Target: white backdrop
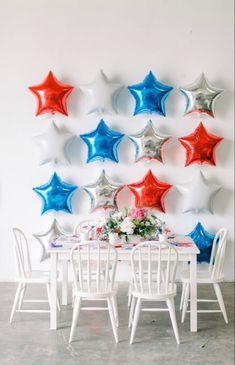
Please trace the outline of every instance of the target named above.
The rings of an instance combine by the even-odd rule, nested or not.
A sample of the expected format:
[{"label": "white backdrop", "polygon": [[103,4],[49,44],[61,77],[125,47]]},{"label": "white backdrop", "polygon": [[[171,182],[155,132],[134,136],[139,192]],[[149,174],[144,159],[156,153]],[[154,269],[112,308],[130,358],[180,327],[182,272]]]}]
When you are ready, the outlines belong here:
[{"label": "white backdrop", "polygon": [[[11,231],[12,226],[19,226],[31,237],[35,233],[47,230],[55,216],[65,229],[71,229],[76,222],[87,217],[90,203],[88,195],[79,188],[73,199],[74,214],[50,213],[40,217],[41,199],[32,191],[32,187],[48,182],[53,171],[57,171],[62,179],[78,186],[91,183],[97,179],[103,167],[114,182],[127,183],[140,181],[150,166],[159,180],[174,184],[189,181],[198,165],[184,167],[185,151],[176,138],[192,133],[201,119],[211,133],[223,136],[224,140],[217,149],[217,167],[204,165],[201,170],[211,182],[221,184],[223,188],[215,198],[214,214],[181,214],[182,198],[175,188],[165,198],[167,214],[159,214],[171,229],[179,233],[190,233],[199,220],[211,234],[224,225],[230,230],[226,263],[226,280],[233,280],[233,105],[233,0],[102,0],[33,0],[0,0],[0,8],[0,111],[1,138],[0,145],[0,221],[1,229],[0,280],[13,280],[14,268]],[[111,80],[119,82],[127,86],[141,82],[151,69],[161,82],[173,86],[174,90],[166,100],[167,118],[154,115],[151,118],[159,133],[173,136],[165,149],[165,165],[155,162],[134,164],[134,146],[126,137],[118,147],[120,164],[110,162],[85,164],[87,147],[80,139],[76,155],[71,166],[38,166],[38,148],[32,140],[33,136],[43,133],[51,123],[52,117],[46,115],[35,117],[36,100],[26,87],[42,82],[51,68],[58,79],[76,87],[68,99],[69,117],[57,115],[53,118],[59,127],[65,127],[75,134],[89,132],[95,128],[100,118],[95,115],[86,116],[87,99],[79,92],[79,84],[92,82],[101,67]],[[216,118],[200,118],[196,115],[182,117],[185,100],[177,89],[192,82],[203,70],[213,85],[227,90],[216,103]],[[102,116],[109,126],[128,135],[137,133],[143,129],[149,115],[132,116],[134,104],[132,96],[124,91],[119,108],[119,114]],[[30,244],[34,267],[47,267],[48,263],[39,264],[40,247],[32,237]],[[124,198],[131,203],[131,198],[124,193],[120,197],[120,205],[125,206]]]}]

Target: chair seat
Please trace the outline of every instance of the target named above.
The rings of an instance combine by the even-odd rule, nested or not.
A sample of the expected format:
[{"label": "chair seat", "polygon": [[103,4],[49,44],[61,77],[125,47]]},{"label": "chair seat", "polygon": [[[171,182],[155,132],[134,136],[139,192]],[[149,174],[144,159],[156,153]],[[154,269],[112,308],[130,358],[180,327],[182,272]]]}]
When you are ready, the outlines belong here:
[{"label": "chair seat", "polygon": [[[211,278],[211,273],[208,271],[197,271],[197,283],[205,283],[203,284],[209,283],[207,284],[221,282],[224,280],[224,276],[214,279]],[[188,270],[184,270],[186,271],[182,271],[181,274],[180,278],[183,283],[189,283],[190,281],[190,274]]]},{"label": "chair seat", "polygon": [[160,293],[156,294],[157,290],[156,291],[157,285],[156,281],[155,283],[154,281],[152,284],[152,291],[151,295],[149,292],[149,288],[148,286],[144,286],[143,291],[140,292],[138,291],[133,290],[132,293],[133,296],[139,298],[153,300],[163,300],[176,296],[177,291],[177,287],[175,283],[172,287],[171,283],[166,290],[165,285],[163,286],[162,284],[160,287]]},{"label": "chair seat", "polygon": [[[25,276],[26,277],[16,277],[15,280],[16,282],[20,282],[37,283],[49,283],[50,281],[50,271],[34,270],[30,271],[32,272],[27,272]],[[57,272],[57,276],[59,273],[60,272]]]}]

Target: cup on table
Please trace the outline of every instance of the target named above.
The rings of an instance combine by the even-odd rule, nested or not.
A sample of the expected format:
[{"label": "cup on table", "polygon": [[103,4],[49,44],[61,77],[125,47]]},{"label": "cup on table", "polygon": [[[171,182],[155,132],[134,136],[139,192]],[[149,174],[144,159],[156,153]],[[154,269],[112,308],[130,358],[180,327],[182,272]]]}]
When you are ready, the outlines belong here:
[{"label": "cup on table", "polygon": [[161,242],[167,242],[167,234],[163,233],[162,233],[158,235],[158,240]]},{"label": "cup on table", "polygon": [[86,241],[90,240],[89,239],[89,232],[87,231],[81,231],[80,234],[80,238],[81,242]]}]

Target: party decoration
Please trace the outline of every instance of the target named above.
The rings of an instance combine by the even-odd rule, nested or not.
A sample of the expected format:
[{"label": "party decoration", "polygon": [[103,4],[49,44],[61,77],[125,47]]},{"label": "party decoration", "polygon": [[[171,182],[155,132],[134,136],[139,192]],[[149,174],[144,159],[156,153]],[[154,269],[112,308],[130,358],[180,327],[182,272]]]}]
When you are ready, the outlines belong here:
[{"label": "party decoration", "polygon": [[38,103],[37,111],[36,112],[36,116],[40,115],[44,113],[49,113],[53,114],[57,112],[67,116],[68,115],[67,110],[67,98],[72,91],[73,87],[66,84],[62,84],[59,80],[58,81],[51,70],[47,76],[43,83],[38,85],[29,87],[30,90],[36,95]]},{"label": "party decoration", "polygon": [[122,85],[115,83],[110,82],[107,77],[101,69],[96,78],[92,83],[85,85],[80,86],[80,88],[84,94],[86,94],[90,101],[90,107],[88,113],[94,113],[92,112],[101,113],[112,113],[116,112],[116,99],[118,92],[122,87]]},{"label": "party decoration", "polygon": [[110,161],[118,162],[117,147],[124,135],[124,134],[111,130],[105,123],[103,119],[101,119],[96,129],[88,134],[84,134],[80,135],[80,136],[88,146],[88,154],[87,163],[92,162],[98,160],[105,161],[105,159],[112,160]]},{"label": "party decoration", "polygon": [[32,189],[41,197],[42,201],[42,208],[41,215],[49,211],[63,211],[67,213],[72,213],[71,199],[74,192],[77,188],[77,186],[73,185],[63,182],[59,176],[55,172],[51,178],[49,182],[41,186]]},{"label": "party decoration", "polygon": [[163,162],[162,150],[164,145],[168,141],[170,137],[165,137],[158,134],[157,133],[153,126],[153,124],[151,120],[150,120],[142,132],[138,134],[129,136],[128,138],[134,143],[136,150],[136,154],[135,156],[136,162],[142,160],[142,159],[151,160],[157,160],[161,162]]},{"label": "party decoration", "polygon": [[181,92],[185,95],[186,99],[185,115],[195,112],[200,114],[204,113],[214,118],[214,108],[215,102],[220,95],[221,95],[224,90],[213,87],[209,82],[203,72],[198,79],[192,84],[188,86],[180,88]]},{"label": "party decoration", "polygon": [[69,162],[68,153],[68,145],[72,142],[73,138],[72,134],[67,132],[63,132],[58,128],[54,122],[52,122],[46,132],[38,136],[34,137],[34,140],[40,149],[40,165],[45,164],[49,162],[54,163],[62,163],[66,164]]},{"label": "party decoration", "polygon": [[40,262],[42,262],[50,257],[50,255],[47,250],[48,250],[49,243],[55,240],[61,235],[66,233],[61,227],[56,219],[54,219],[52,224],[48,230],[46,232],[38,234],[33,234],[33,235],[41,247],[41,255]]},{"label": "party decoration", "polygon": [[211,253],[213,242],[215,235],[208,233],[205,229],[200,222],[199,222],[191,233],[190,232],[187,236],[191,237],[196,245],[199,249],[201,253],[197,255],[197,261],[200,262],[210,262]]},{"label": "party decoration", "polygon": [[136,102],[135,110],[133,115],[142,114],[140,113],[145,113],[149,114],[156,113],[162,116],[166,116],[165,109],[165,99],[169,94],[173,87],[165,85],[159,82],[155,77],[151,71],[141,83],[128,87],[129,90],[134,97]]},{"label": "party decoration", "polygon": [[190,212],[198,213],[203,212],[208,212],[213,213],[213,200],[215,196],[221,188],[221,186],[214,184],[209,184],[209,183],[200,170],[194,176],[191,181],[185,184],[176,186],[177,190],[183,195],[184,199],[183,213]]},{"label": "party decoration", "polygon": [[100,176],[96,182],[94,184],[83,186],[84,191],[86,191],[89,195],[91,199],[91,208],[90,212],[94,212],[96,209],[100,208],[107,209],[109,208],[117,210],[117,200],[116,202],[118,192],[122,189],[123,186],[115,184],[110,182],[106,176],[105,170],[102,170],[102,172]]},{"label": "party decoration", "polygon": [[162,212],[165,212],[165,208],[164,199],[165,196],[172,186],[170,184],[158,181],[156,177],[155,177],[150,169],[142,181],[128,185],[128,187],[133,194],[135,198],[135,206],[138,208],[151,208],[156,209]]},{"label": "party decoration", "polygon": [[185,167],[193,163],[197,163],[201,164],[206,163],[212,165],[216,165],[215,150],[220,142],[224,139],[223,138],[212,134],[209,134],[203,124],[204,123],[200,123],[194,132],[187,136],[179,138],[180,143],[185,147],[186,151],[186,158]]}]

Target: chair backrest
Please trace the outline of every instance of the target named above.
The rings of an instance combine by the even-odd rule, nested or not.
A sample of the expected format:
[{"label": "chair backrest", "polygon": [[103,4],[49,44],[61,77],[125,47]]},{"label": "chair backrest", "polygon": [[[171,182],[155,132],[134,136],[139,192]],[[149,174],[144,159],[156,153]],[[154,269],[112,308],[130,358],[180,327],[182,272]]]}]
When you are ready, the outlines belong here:
[{"label": "chair backrest", "polygon": [[213,242],[210,260],[209,267],[209,271],[211,274],[211,278],[215,280],[221,278],[223,275],[223,269],[225,256],[226,246],[226,241],[227,231],[225,228],[221,228],[216,234],[214,239]]},{"label": "chair backrest", "polygon": [[87,229],[93,229],[91,228],[95,227],[95,221],[91,219],[86,219],[88,220],[84,220],[80,222],[74,227],[73,234],[75,234],[75,235],[80,233],[83,228],[85,229],[89,228]]},{"label": "chair backrest", "polygon": [[84,293],[91,294],[106,293],[112,291],[113,289],[116,272],[117,260],[117,252],[113,245],[106,242],[98,241],[84,241],[73,246],[70,257],[75,290]]},{"label": "chair backrest", "polygon": [[31,263],[27,239],[24,233],[18,228],[13,228],[14,248],[16,262],[17,276],[21,278],[25,278],[26,274],[26,273],[31,272]]},{"label": "chair backrest", "polygon": [[131,253],[131,260],[132,274],[134,282],[134,287],[136,292],[151,295],[157,295],[166,294],[174,289],[176,271],[178,259],[178,254],[177,250],[166,242],[152,241],[146,241],[135,246]]}]

